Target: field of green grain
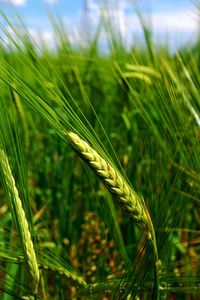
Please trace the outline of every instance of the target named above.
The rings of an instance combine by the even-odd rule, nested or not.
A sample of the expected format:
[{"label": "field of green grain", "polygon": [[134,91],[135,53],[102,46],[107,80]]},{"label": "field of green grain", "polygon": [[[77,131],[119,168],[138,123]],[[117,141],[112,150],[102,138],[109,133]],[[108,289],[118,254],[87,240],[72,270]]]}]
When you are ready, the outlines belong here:
[{"label": "field of green grain", "polygon": [[[21,33],[1,11],[1,16],[7,24],[0,26],[6,37],[7,45],[2,41],[0,48],[0,300],[21,299],[121,300],[178,299],[200,299],[200,154],[200,39],[193,45],[172,53],[166,48],[154,48],[150,32],[141,19],[146,43],[142,46],[134,46],[130,51],[125,48],[110,27],[109,52],[102,52],[98,45],[98,32],[85,48],[73,46],[68,39],[59,20],[51,19],[57,38],[57,49],[52,52],[32,39],[25,27]],[[9,33],[15,30],[15,38]]]}]

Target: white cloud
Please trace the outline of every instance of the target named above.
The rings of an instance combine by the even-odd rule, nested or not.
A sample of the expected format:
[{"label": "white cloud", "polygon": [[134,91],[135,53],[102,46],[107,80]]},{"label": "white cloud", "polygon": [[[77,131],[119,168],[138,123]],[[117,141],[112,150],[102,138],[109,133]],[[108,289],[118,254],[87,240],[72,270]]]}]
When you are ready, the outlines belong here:
[{"label": "white cloud", "polygon": [[1,0],[0,2],[2,2],[6,4],[9,4],[9,2],[14,5],[19,6],[23,6],[26,2],[26,0],[9,0],[11,1],[7,0]]},{"label": "white cloud", "polygon": [[[188,41],[189,42],[195,39],[197,35],[198,31],[198,23],[197,12],[192,10],[163,11],[147,13],[142,14],[146,22],[147,26],[152,29],[153,34],[155,42],[162,42],[164,41],[169,43],[169,45],[176,43],[176,37],[178,37],[177,44],[183,44]],[[101,16],[106,20],[111,20],[113,28],[116,32],[120,32],[123,39],[125,45],[130,45],[134,37],[141,39],[143,35],[142,31],[142,27],[138,17],[136,13],[132,10],[130,5],[130,1],[126,0],[122,1],[118,1],[118,6],[114,5],[114,1],[107,2],[109,3],[108,10],[103,4],[102,6],[97,3],[99,1],[90,0],[88,4],[88,12],[90,19],[91,23],[97,25],[99,21]],[[104,41],[106,37],[106,31],[102,36]],[[168,41],[165,41],[167,37]]]},{"label": "white cloud", "polygon": [[15,5],[24,5],[26,2],[26,0],[12,0],[11,2]]},{"label": "white cloud", "polygon": [[185,11],[178,11],[176,12],[169,12],[167,13],[163,12],[157,13],[153,13],[152,16],[153,29],[157,32],[191,32],[191,33],[198,30],[198,26],[196,18],[189,13],[191,12]]},{"label": "white cloud", "polygon": [[48,29],[43,29],[39,30],[39,31],[33,28],[29,28],[28,30],[31,36],[38,46],[46,45],[45,46],[49,48],[47,49],[54,50],[55,48],[56,42],[55,35],[53,31],[54,30]]},{"label": "white cloud", "polygon": [[[180,11],[164,12],[152,12],[151,14],[143,13],[143,17],[153,25],[153,29],[157,32],[161,32],[179,31],[190,32],[197,31],[198,25],[198,21],[196,16],[194,12],[186,10],[178,10]],[[122,33],[124,30],[125,23],[128,30],[132,28],[133,32],[134,31],[140,30],[141,26],[137,16],[135,12],[128,12],[130,13],[125,12],[128,6],[124,4],[115,8],[111,10],[106,10],[105,6],[102,8],[94,2],[91,2],[89,7],[90,11],[91,19],[97,21],[97,17],[101,15],[105,18],[111,18],[112,22],[116,23],[120,28],[122,25]]]},{"label": "white cloud", "polygon": [[[194,42],[198,34],[198,26],[197,18],[195,18],[195,15],[192,15],[191,11],[181,10],[183,11],[169,12],[155,12],[151,14],[143,14],[144,19],[145,18],[147,26],[152,30],[153,35],[155,44],[164,43],[169,45],[170,49],[174,50],[181,46],[185,44]],[[136,35],[142,35],[141,25],[137,17],[134,13],[129,14],[131,15],[125,16],[125,21],[126,30],[124,36],[123,34],[124,39],[128,45],[131,43],[130,36],[135,34]],[[122,33],[125,31],[121,31]]]}]

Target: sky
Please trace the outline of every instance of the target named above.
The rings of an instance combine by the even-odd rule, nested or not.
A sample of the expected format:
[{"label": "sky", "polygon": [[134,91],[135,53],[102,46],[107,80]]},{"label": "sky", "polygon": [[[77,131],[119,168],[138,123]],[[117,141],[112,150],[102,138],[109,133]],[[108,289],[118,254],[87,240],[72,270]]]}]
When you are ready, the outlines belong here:
[{"label": "sky", "polygon": [[[119,32],[126,47],[129,47],[135,43],[140,43],[143,39],[143,35],[140,23],[133,5],[134,1],[128,0],[108,0],[109,13],[105,8],[105,1],[101,0],[12,0],[10,1],[25,21],[27,27],[34,38],[39,40],[39,35],[51,49],[55,46],[55,37],[47,14],[49,10],[60,17],[63,21],[66,31],[71,42],[82,44],[86,43],[87,38],[87,34],[94,34],[100,19],[100,15],[103,15],[105,19],[109,17],[112,21],[113,27]],[[183,45],[193,43],[197,37],[200,30],[200,14],[193,2],[199,3],[199,0],[138,0],[139,9],[145,19],[147,25],[152,29],[154,42],[157,45],[161,44],[163,45],[167,44],[172,51],[174,51]],[[4,13],[12,19],[11,8],[8,0],[0,0],[0,6]],[[102,45],[106,43],[107,37],[106,31],[102,31],[100,38]]]}]

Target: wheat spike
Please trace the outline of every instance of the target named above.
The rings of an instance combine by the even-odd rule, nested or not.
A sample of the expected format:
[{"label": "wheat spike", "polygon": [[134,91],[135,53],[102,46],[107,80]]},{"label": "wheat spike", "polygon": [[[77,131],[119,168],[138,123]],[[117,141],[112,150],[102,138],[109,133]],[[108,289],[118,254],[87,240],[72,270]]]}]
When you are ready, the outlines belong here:
[{"label": "wheat spike", "polygon": [[23,207],[22,208],[22,203],[20,199],[18,191],[16,187],[15,180],[12,173],[7,157],[3,150],[0,150],[0,164],[2,171],[4,181],[10,198],[12,202],[11,205],[15,213],[18,223],[19,234],[20,234],[23,246],[24,256],[26,260],[27,266],[27,270],[30,275],[30,287],[33,294],[36,294],[39,281],[39,271],[35,253],[33,244],[30,233],[28,224]]},{"label": "wheat spike", "polygon": [[154,289],[156,297],[155,299],[159,299],[160,279],[159,281],[160,265],[160,260],[159,260],[157,247],[156,238],[154,227],[147,209],[143,199],[139,197],[136,193],[121,175],[120,173],[111,166],[111,164],[101,157],[87,142],[82,139],[76,134],[70,131],[64,131],[65,135],[67,135],[69,141],[72,145],[78,154],[93,170],[101,179],[107,188],[115,197],[127,212],[131,219],[133,219],[146,235],[148,239],[152,242],[154,254],[154,274],[155,278],[154,285]]},{"label": "wheat spike", "polygon": [[105,160],[85,141],[81,139],[78,135],[69,131],[64,132],[68,137],[73,146],[79,154],[89,165],[93,170],[102,180],[104,184],[108,189],[118,200],[127,212],[132,219],[144,230],[148,238],[152,238],[152,234],[153,226],[149,215],[145,205],[143,201],[130,186],[118,171],[117,171]]},{"label": "wheat spike", "polygon": [[[48,262],[50,261],[40,260],[40,257],[38,257],[38,265],[39,269],[46,270],[50,270],[56,273],[61,276],[65,277],[67,279],[71,279],[76,283],[77,283],[81,286],[86,286],[87,284],[83,277],[75,270],[68,269],[68,268],[62,265],[59,265],[54,262],[56,261]],[[5,249],[1,249],[1,252],[0,256],[4,261],[21,264],[25,262],[24,258],[22,255],[12,256],[9,253],[9,257],[7,254],[5,255],[7,248]]]},{"label": "wheat spike", "polygon": [[63,276],[67,278],[71,278],[75,283],[76,281],[79,285],[83,286],[86,286],[87,284],[85,280],[79,274],[74,272],[75,271],[70,271],[65,268],[65,267],[53,265],[54,264],[41,264],[40,262],[39,266],[41,269],[55,271],[53,272],[60,274],[58,275]]}]

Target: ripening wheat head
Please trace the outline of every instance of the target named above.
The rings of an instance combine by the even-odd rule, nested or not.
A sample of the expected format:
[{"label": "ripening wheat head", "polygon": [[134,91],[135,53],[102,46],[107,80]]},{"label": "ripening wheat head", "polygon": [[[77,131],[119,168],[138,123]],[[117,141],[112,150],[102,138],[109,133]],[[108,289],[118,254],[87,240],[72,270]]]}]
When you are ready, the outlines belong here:
[{"label": "ripening wheat head", "polygon": [[112,167],[110,163],[109,163],[98,154],[87,142],[82,139],[76,134],[67,130],[65,133],[73,146],[84,161],[86,161],[96,174],[100,177],[104,184],[107,188],[114,196],[119,202],[127,212],[131,218],[135,221],[140,228],[142,228],[147,235],[148,239],[152,237],[152,233],[153,227],[150,217],[144,202],[136,193],[126,181],[119,172]]},{"label": "ripening wheat head", "polygon": [[17,220],[19,232],[22,242],[25,260],[27,265],[27,270],[30,276],[30,283],[31,293],[36,294],[39,281],[39,271],[35,253],[33,244],[30,233],[28,224],[23,207],[22,208],[22,203],[20,199],[18,191],[16,187],[15,180],[12,174],[8,159],[6,155],[3,150],[0,150],[0,165],[4,182],[8,193],[9,198],[12,202],[11,201],[11,206],[15,214]]}]

